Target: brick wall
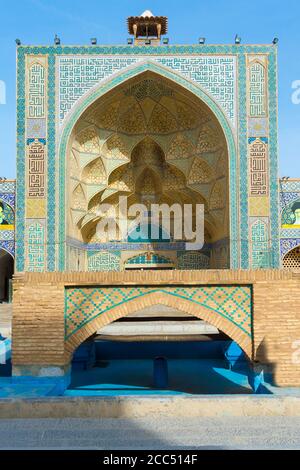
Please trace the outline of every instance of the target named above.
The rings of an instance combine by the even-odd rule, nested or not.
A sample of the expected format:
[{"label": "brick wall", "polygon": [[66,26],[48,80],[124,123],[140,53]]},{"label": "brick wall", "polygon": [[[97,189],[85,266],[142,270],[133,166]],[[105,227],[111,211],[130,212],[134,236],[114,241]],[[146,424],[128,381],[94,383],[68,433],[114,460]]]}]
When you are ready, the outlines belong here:
[{"label": "brick wall", "polygon": [[12,340],[12,355],[13,365],[61,365],[65,364],[64,353],[64,287],[62,283],[48,282],[41,276],[40,280],[29,281],[19,276],[14,280],[13,303]]},{"label": "brick wall", "polygon": [[[300,276],[294,276],[296,277],[288,280],[275,280],[272,282],[256,282],[254,285],[254,294],[253,325],[254,339],[253,343],[254,359],[263,363],[268,363],[273,374],[276,384],[283,386],[300,386],[300,354],[298,354],[298,364],[292,362],[296,357],[295,341],[300,341],[300,281]],[[300,351],[300,342],[298,348]]]},{"label": "brick wall", "polygon": [[[296,355],[292,344],[300,338],[300,275],[291,272],[270,270],[246,271],[211,270],[207,271],[148,271],[96,273],[31,273],[19,274],[14,278],[13,323],[12,339],[13,343],[13,367],[38,365],[43,366],[65,365],[69,362],[73,350],[87,337],[95,331],[96,325],[88,325],[78,332],[76,337],[66,343],[64,339],[64,286],[80,286],[151,285],[164,284],[168,285],[245,284],[253,284],[253,341],[250,347],[237,336],[233,337],[254,360],[268,365],[273,372],[277,384],[283,386],[300,386],[300,364],[294,364],[293,359]],[[123,316],[140,307],[133,303],[131,308],[123,305],[116,311],[99,320],[99,327]],[[224,319],[211,318],[211,322],[230,336],[236,335],[233,331],[228,331],[228,320],[225,325]],[[167,303],[166,298],[160,298],[161,303]],[[142,302],[146,304],[149,300],[145,297]],[[191,315],[196,313],[190,309]]]}]

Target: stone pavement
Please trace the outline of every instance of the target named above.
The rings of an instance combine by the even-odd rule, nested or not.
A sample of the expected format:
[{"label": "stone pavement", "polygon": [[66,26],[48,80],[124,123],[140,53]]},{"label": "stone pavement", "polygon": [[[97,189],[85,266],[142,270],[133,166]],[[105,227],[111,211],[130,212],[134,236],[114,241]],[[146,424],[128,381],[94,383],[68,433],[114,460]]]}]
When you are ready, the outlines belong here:
[{"label": "stone pavement", "polygon": [[166,417],[131,419],[52,419],[0,420],[0,449],[102,449],[106,450],[143,449],[155,450],[160,449],[195,449],[300,449],[300,418],[286,417],[227,417],[218,418],[174,418]]}]

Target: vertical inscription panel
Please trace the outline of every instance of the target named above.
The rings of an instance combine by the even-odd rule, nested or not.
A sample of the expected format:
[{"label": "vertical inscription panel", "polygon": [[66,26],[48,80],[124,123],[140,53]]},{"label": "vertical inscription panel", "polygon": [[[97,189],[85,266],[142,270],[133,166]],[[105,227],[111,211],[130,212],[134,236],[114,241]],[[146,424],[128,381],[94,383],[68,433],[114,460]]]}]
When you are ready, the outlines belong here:
[{"label": "vertical inscription panel", "polygon": [[268,159],[267,138],[249,138],[249,151],[250,189],[249,187],[250,196],[264,196],[268,195],[269,191],[268,170]]},{"label": "vertical inscription panel", "polygon": [[249,187],[248,194],[249,214],[250,218],[249,223],[250,228],[249,237],[251,241],[251,268],[256,269],[267,268],[273,266],[273,259],[270,244],[270,175],[269,148],[269,122],[268,99],[268,57],[265,55],[248,55],[248,94],[247,98],[248,120],[248,157]]},{"label": "vertical inscription panel", "polygon": [[45,57],[32,57],[28,59],[28,67],[27,100],[28,98],[27,107],[27,118],[44,118],[46,114],[46,76]]},{"label": "vertical inscription panel", "polygon": [[27,151],[28,172],[27,198],[44,198],[46,189],[45,186],[45,147],[46,147],[44,139],[28,139]]},{"label": "vertical inscription panel", "polygon": [[43,272],[45,269],[45,219],[37,219],[33,220],[27,219],[26,228],[26,271],[35,272]]},{"label": "vertical inscription panel", "polygon": [[260,217],[255,218],[250,218],[250,222],[253,221],[251,225],[252,251],[251,249],[251,267],[254,269],[265,269],[269,267],[271,263],[271,257],[269,237],[268,218]]},{"label": "vertical inscription panel", "polygon": [[45,255],[47,243],[46,234],[47,172],[47,119],[48,55],[26,55],[26,81],[25,100],[26,110],[25,114],[26,118],[26,155],[25,204],[26,231],[25,236],[25,269],[28,271],[37,271],[42,272],[45,268]]},{"label": "vertical inscription panel", "polygon": [[250,62],[248,69],[249,77],[249,113],[250,117],[265,117],[267,114],[267,75],[265,66],[258,60],[255,59]]}]

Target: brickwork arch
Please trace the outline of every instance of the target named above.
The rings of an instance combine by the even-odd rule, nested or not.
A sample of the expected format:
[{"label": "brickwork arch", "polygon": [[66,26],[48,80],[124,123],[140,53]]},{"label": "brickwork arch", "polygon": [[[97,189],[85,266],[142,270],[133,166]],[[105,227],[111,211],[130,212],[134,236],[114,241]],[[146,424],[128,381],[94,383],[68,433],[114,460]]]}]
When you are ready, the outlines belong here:
[{"label": "brickwork arch", "polygon": [[[223,332],[237,343],[243,350],[250,359],[252,356],[252,344],[251,333],[242,330],[241,325],[235,323],[218,311],[189,299],[176,296],[161,289],[159,289],[131,299],[130,300],[114,306],[104,313],[100,313],[76,331],[66,340],[65,347],[66,360],[69,361],[77,347],[100,329],[116,320],[120,319],[145,308],[160,304],[179,310],[208,322]],[[245,314],[242,308],[237,307],[236,312],[237,316],[241,316]],[[84,303],[85,308],[88,308],[88,304]],[[249,307],[251,310],[251,304],[249,301]]]}]

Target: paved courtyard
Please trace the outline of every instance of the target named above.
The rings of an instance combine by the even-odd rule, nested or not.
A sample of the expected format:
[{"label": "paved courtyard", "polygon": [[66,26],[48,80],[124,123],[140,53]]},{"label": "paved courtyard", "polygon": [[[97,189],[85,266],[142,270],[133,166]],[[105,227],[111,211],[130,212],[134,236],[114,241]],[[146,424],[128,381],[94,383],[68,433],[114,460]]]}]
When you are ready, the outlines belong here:
[{"label": "paved courtyard", "polygon": [[300,418],[282,417],[223,417],[221,418],[162,418],[150,419],[105,419],[99,420],[85,419],[11,420],[0,420],[0,449],[102,449],[106,450],[139,449],[196,449],[300,449]]}]

